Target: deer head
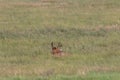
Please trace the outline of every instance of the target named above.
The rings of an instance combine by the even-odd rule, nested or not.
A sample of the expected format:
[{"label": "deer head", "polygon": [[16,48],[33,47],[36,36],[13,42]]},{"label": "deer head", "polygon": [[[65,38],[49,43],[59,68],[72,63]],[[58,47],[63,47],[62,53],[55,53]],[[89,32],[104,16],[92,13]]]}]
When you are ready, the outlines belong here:
[{"label": "deer head", "polygon": [[59,42],[56,47],[53,42],[51,42],[52,52],[53,55],[61,55],[63,53],[62,48],[62,44]]}]

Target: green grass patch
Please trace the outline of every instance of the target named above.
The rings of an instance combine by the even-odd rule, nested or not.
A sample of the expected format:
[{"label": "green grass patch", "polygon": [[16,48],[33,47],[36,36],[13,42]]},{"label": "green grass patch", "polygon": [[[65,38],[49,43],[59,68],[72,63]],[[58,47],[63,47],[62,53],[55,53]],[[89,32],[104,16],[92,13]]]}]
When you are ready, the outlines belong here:
[{"label": "green grass patch", "polygon": [[119,78],[120,74],[118,73],[91,73],[86,76],[80,76],[76,75],[72,76],[69,76],[65,75],[67,76],[63,75],[52,76],[46,77],[19,77],[21,76],[17,77],[13,77],[1,78],[3,80],[57,80],[55,79],[60,80],[118,80],[120,77]]}]

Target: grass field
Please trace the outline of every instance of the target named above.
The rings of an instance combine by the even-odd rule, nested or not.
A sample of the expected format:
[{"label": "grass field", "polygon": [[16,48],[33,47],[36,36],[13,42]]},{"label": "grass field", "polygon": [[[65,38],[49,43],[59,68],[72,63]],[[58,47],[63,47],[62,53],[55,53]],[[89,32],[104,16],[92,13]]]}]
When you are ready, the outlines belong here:
[{"label": "grass field", "polygon": [[[0,80],[119,80],[120,78],[120,0],[9,0],[0,0]],[[50,44],[52,41],[57,42],[61,42],[63,45],[63,50],[70,55],[67,56],[59,57],[53,57],[51,54],[51,48]]]}]

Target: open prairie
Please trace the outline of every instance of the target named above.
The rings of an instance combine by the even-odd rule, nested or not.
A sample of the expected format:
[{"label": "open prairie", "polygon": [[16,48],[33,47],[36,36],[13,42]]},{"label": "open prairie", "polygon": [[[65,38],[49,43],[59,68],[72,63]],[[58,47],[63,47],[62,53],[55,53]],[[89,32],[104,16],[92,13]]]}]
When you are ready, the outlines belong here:
[{"label": "open prairie", "polygon": [[[0,80],[120,80],[120,0],[0,0]],[[50,44],[52,41],[57,42],[61,42],[63,45],[63,50],[69,55],[60,57],[55,57],[51,55],[51,46]]]}]

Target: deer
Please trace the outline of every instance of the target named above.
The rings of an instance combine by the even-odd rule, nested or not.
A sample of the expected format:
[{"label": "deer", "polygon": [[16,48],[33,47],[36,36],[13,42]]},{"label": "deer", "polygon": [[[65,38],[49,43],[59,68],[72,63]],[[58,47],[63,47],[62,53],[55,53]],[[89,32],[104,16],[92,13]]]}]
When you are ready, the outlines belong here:
[{"label": "deer", "polygon": [[56,47],[53,42],[51,42],[52,54],[53,55],[60,56],[64,55],[64,53],[62,49],[62,44],[59,42]]}]

